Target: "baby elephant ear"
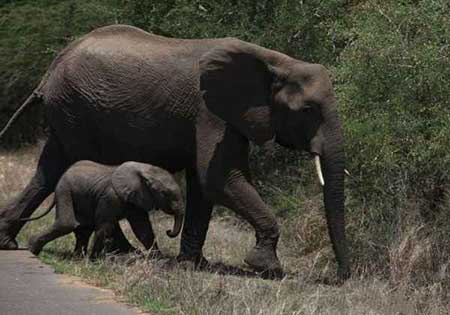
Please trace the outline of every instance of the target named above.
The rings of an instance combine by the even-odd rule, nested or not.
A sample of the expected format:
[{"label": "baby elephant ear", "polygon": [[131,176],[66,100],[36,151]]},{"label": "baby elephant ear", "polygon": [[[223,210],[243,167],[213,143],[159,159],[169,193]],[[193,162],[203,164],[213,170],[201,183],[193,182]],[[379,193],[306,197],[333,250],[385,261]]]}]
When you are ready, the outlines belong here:
[{"label": "baby elephant ear", "polygon": [[172,230],[167,230],[166,232],[168,236],[172,238],[177,236],[180,232],[183,224],[184,212],[183,197],[179,186],[172,175],[167,171],[158,167],[147,165],[147,167],[143,168],[141,174],[145,182],[152,194],[158,207],[166,213],[174,217],[174,224]]},{"label": "baby elephant ear", "polygon": [[203,55],[199,62],[200,72],[200,89],[204,92],[203,97],[207,108],[213,113],[230,124],[250,140],[258,143],[262,143],[272,138],[274,134],[272,129],[269,109],[272,78],[272,74],[266,64],[256,56],[258,47],[235,39],[230,39],[224,44]]},{"label": "baby elephant ear", "polygon": [[128,203],[143,209],[149,209],[153,207],[154,199],[150,191],[146,186],[142,179],[142,174],[143,168],[147,165],[136,162],[126,162],[119,166],[114,172],[112,176],[112,184],[113,188],[119,197],[124,203]]}]

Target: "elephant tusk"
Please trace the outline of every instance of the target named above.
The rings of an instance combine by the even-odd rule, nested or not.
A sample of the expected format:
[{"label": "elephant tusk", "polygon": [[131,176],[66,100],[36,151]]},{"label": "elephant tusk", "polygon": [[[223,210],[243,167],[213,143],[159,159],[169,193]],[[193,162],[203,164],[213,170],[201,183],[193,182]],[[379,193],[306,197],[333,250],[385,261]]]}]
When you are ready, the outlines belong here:
[{"label": "elephant tusk", "polygon": [[350,177],[351,177],[351,175],[347,169],[344,169],[345,174]]},{"label": "elephant tusk", "polygon": [[323,186],[325,185],[324,179],[323,176],[321,167],[320,158],[317,154],[314,158],[314,162],[315,162],[316,169],[320,184]]}]

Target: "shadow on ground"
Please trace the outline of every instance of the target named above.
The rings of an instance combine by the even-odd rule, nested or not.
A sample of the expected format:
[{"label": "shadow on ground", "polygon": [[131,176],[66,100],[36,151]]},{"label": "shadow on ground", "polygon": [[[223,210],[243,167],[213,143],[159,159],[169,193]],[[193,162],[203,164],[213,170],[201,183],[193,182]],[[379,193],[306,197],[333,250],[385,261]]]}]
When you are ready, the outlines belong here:
[{"label": "shadow on ground", "polygon": [[[276,274],[268,272],[258,272],[240,267],[227,264],[220,262],[208,262],[205,260],[200,264],[195,267],[192,262],[182,261],[181,262],[177,260],[176,256],[170,255],[166,255],[157,258],[151,257],[139,252],[134,253],[109,255],[99,259],[89,259],[93,262],[112,262],[127,265],[131,265],[143,260],[147,260],[156,263],[163,269],[168,271],[181,268],[187,270],[192,270],[226,276],[232,276],[248,278],[258,278],[266,280],[273,280],[277,281],[286,280],[298,280],[302,278],[299,273],[290,273]],[[87,258],[81,258],[76,256],[70,251],[60,251],[52,249],[46,249],[45,253],[54,257],[59,260],[82,260]],[[332,279],[326,278],[321,279],[314,279],[313,283],[325,285],[335,285],[336,283]]]}]

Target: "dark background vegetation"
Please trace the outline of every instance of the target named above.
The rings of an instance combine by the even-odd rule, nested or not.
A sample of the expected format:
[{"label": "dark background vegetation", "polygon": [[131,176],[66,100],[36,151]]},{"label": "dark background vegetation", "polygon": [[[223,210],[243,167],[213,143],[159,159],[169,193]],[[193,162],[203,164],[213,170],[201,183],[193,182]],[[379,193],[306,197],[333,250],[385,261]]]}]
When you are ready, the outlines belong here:
[{"label": "dark background vegetation", "polygon": [[[443,266],[449,262],[450,234],[450,2],[446,0],[314,0],[308,1],[278,0],[149,0],[36,0],[8,1],[2,0],[0,6],[0,124],[3,125],[34,88],[59,50],[72,40],[98,27],[116,23],[130,24],[164,36],[187,38],[235,37],[286,53],[296,58],[326,65],[333,78],[346,137],[347,168],[353,176],[347,178],[347,197],[348,227],[355,265],[362,269],[373,269],[383,275],[393,270],[392,259],[397,258],[397,265],[414,254],[414,242],[401,249],[399,243],[411,238],[418,244],[429,244],[424,255],[431,255],[421,266],[420,278],[436,278]],[[319,200],[320,192],[309,161],[283,149],[268,145],[261,148],[253,148],[252,164],[258,189],[280,217],[299,216],[308,206],[301,198]],[[7,147],[33,143],[42,132],[45,122],[40,108],[32,108],[18,121],[1,145]],[[324,246],[322,241],[317,241],[316,247]]]}]

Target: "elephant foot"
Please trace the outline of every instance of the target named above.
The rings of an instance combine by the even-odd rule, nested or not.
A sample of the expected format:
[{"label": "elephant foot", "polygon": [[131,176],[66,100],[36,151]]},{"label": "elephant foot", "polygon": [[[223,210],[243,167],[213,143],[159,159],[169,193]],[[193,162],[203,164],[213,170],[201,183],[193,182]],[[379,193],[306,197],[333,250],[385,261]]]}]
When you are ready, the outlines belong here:
[{"label": "elephant foot", "polygon": [[161,251],[157,248],[152,248],[148,250],[142,251],[139,249],[134,252],[134,256],[138,259],[158,260],[165,258]]},{"label": "elephant foot", "polygon": [[136,252],[137,249],[128,243],[123,242],[119,242],[115,240],[114,240],[112,244],[108,250],[105,252],[108,254],[127,254],[131,253]]},{"label": "elephant foot", "polygon": [[284,275],[284,273],[279,260],[273,247],[274,246],[264,246],[264,247],[256,245],[247,255],[244,262],[256,271],[261,274],[262,278],[282,278]]},{"label": "elephant foot", "polygon": [[31,236],[28,242],[28,250],[35,255],[38,256],[41,251],[43,247],[40,243],[37,237],[35,236]]},{"label": "elephant foot", "polygon": [[74,251],[73,254],[73,258],[76,259],[83,259],[87,254],[81,251]]},{"label": "elephant foot", "polygon": [[15,239],[10,237],[6,235],[0,235],[0,250],[17,250],[18,248],[18,244]]},{"label": "elephant foot", "polygon": [[164,257],[161,251],[157,248],[151,248],[147,255],[148,259],[157,260],[162,259]]},{"label": "elephant foot", "polygon": [[342,284],[347,280],[350,278],[351,274],[349,266],[345,265],[347,266],[340,266],[338,269],[337,274],[337,278],[338,284]]},{"label": "elephant foot", "polygon": [[176,259],[178,265],[187,270],[200,270],[205,268],[209,266],[209,262],[202,256],[204,255],[188,256],[180,254]]},{"label": "elephant foot", "polygon": [[3,250],[14,250],[18,249],[18,244],[13,236],[12,237],[8,231],[8,227],[4,224],[0,224],[1,228],[0,229],[0,249]]},{"label": "elephant foot", "polygon": [[130,247],[124,248],[114,248],[113,250],[109,251],[106,252],[109,254],[118,254],[116,255],[125,254],[129,254],[137,251],[137,249],[135,247],[131,246]]},{"label": "elephant foot", "polygon": [[87,256],[88,256],[88,254],[87,249],[83,248],[75,248],[73,252],[73,257],[79,259],[81,259]]}]

